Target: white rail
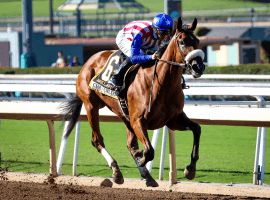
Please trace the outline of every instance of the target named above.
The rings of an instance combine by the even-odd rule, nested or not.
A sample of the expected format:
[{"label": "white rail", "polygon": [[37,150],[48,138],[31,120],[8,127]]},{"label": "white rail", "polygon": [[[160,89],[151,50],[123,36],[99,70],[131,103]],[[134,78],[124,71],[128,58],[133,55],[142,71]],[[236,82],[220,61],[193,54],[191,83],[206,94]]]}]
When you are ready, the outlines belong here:
[{"label": "white rail", "polygon": [[[184,90],[184,94],[187,95],[233,95],[242,96],[240,95],[255,96],[259,95],[262,96],[269,96],[270,94],[270,88],[247,87],[246,87],[191,87],[190,89]],[[47,92],[68,93],[75,93],[76,91],[76,86],[74,85],[46,85],[28,84],[24,84],[20,85],[16,84],[0,84],[0,91],[11,92],[15,91],[30,92]]]}]

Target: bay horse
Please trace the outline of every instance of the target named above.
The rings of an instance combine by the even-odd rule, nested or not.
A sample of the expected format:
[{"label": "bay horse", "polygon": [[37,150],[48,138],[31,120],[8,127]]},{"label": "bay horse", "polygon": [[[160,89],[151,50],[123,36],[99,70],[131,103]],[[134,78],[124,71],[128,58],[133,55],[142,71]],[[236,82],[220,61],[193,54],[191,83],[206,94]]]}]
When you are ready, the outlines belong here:
[{"label": "bay horse", "polygon": [[[66,102],[63,116],[65,121],[70,121],[69,126],[67,128],[65,137],[67,138],[78,120],[83,103],[87,112],[87,117],[92,130],[92,145],[104,156],[113,172],[113,181],[118,184],[123,184],[124,180],[121,172],[116,161],[105,148],[99,125],[99,110],[105,106],[115,113],[118,117],[122,119],[126,126],[127,136],[127,147],[137,166],[141,175],[146,181],[147,186],[157,187],[158,183],[154,180],[145,166],[146,163],[154,159],[154,150],[149,140],[147,130],[154,130],[166,126],[172,130],[178,130],[180,131],[189,130],[193,131],[194,139],[191,156],[191,162],[184,171],[185,177],[191,180],[195,177],[196,167],[196,163],[199,158],[199,143],[201,131],[200,125],[190,120],[183,111],[184,103],[184,95],[181,84],[182,71],[184,67],[196,78],[201,76],[205,67],[202,62],[204,55],[202,51],[197,49],[199,41],[193,33],[197,25],[197,19],[195,18],[191,25],[184,28],[181,18],[178,18],[177,22],[174,27],[173,35],[156,67],[152,62],[151,66],[143,64],[138,69],[133,71],[127,83],[126,97],[129,110],[130,121],[127,120],[121,109],[117,100],[94,90],[89,89],[89,84],[91,80],[102,68],[109,57],[115,51],[105,51],[99,52],[94,55],[85,63],[80,72],[76,84],[76,96]],[[149,104],[150,94],[152,94],[151,104],[151,111],[149,112]],[[138,140],[142,143],[144,150],[139,149]],[[154,71],[156,71],[153,84],[152,83]]]}]

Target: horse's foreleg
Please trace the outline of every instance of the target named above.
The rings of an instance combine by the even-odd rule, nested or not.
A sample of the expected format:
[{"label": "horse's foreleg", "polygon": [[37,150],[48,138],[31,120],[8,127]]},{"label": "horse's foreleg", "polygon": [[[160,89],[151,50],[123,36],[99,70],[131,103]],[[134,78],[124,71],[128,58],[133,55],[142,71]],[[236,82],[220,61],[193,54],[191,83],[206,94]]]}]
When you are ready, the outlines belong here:
[{"label": "horse's foreleg", "polygon": [[170,121],[167,125],[171,130],[177,130],[182,131],[187,130],[191,130],[193,133],[194,140],[193,145],[191,156],[191,162],[189,166],[187,166],[184,172],[185,177],[190,180],[191,180],[195,178],[196,169],[196,165],[197,161],[199,158],[199,145],[201,132],[201,128],[200,125],[192,121],[188,118],[184,112],[182,112],[177,118]]},{"label": "horse's foreleg", "polygon": [[93,106],[92,104],[83,102],[84,103],[87,113],[88,120],[90,125],[92,129],[92,144],[104,157],[108,163],[108,165],[113,171],[113,181],[118,184],[123,184],[124,182],[124,180],[121,172],[116,161],[109,153],[106,149],[103,140],[103,138],[100,132],[99,121],[99,119],[98,106]]},{"label": "horse's foreleg", "polygon": [[133,129],[131,128],[129,124],[126,124],[127,136],[127,146],[131,155],[133,158],[139,170],[142,177],[142,178],[146,179],[146,185],[152,187],[157,187],[158,185],[158,183],[154,180],[149,172],[145,166],[141,167],[142,166],[139,166],[138,160],[141,160],[143,157],[143,150],[139,149],[137,137],[136,136]]}]

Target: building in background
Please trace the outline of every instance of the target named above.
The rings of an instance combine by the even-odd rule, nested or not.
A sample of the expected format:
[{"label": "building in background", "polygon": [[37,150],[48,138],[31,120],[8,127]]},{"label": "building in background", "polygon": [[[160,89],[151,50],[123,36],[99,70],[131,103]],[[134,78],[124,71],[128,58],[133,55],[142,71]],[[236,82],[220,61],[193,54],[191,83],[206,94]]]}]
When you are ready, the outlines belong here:
[{"label": "building in background", "polygon": [[[214,27],[203,37],[201,39],[201,48],[203,48],[206,54],[206,58],[205,62],[207,62],[209,66],[223,66],[244,64],[253,63],[261,63],[261,57],[260,52],[263,45],[270,42],[270,27]],[[270,51],[270,49],[267,50]]]},{"label": "building in background", "polygon": [[[51,64],[55,62],[57,58],[57,53],[61,50],[69,63],[75,55],[79,57],[79,62],[83,64],[94,54],[100,51],[105,50],[113,50],[118,48],[115,43],[115,39],[94,38],[90,39],[84,38],[62,39],[52,38],[46,39],[44,32],[35,32],[33,38],[33,50],[35,53],[35,66],[42,67],[51,66]],[[1,67],[5,67],[18,68],[21,66],[21,62],[20,57],[22,53],[22,32],[0,32],[0,49],[5,49],[2,51],[4,56],[0,56]]]}]

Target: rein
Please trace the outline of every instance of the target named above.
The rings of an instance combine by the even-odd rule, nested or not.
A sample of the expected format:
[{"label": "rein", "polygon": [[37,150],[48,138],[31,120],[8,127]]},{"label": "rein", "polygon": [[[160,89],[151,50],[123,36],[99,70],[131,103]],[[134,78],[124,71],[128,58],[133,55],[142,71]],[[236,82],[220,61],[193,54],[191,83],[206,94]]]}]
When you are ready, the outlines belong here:
[{"label": "rein", "polygon": [[186,67],[186,64],[182,63],[172,62],[173,61],[168,61],[161,59],[157,58],[158,60],[163,62],[169,64],[181,67]]}]

